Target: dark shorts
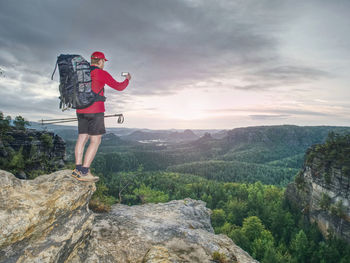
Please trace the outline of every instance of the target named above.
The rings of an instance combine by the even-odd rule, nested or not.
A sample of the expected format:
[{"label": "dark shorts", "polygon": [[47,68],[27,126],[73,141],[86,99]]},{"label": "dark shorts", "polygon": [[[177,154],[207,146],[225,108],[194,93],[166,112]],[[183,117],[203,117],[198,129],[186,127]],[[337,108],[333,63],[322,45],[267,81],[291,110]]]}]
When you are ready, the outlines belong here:
[{"label": "dark shorts", "polygon": [[81,134],[97,135],[101,135],[106,133],[104,122],[104,112],[100,112],[102,113],[75,113],[77,114],[78,122],[78,133]]}]

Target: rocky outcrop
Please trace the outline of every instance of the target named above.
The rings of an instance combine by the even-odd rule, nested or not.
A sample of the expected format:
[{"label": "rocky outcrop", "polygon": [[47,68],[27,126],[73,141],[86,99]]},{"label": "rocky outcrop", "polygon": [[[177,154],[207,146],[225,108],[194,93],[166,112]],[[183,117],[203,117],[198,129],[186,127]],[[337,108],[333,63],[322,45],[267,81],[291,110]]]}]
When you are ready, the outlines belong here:
[{"label": "rocky outcrop", "polygon": [[236,245],[225,235],[215,235],[210,220],[210,210],[206,208],[204,201],[188,199],[182,200],[174,200],[167,203],[149,204],[129,206],[118,204],[114,205],[110,213],[96,216],[95,222],[91,234],[91,238],[77,249],[77,253],[72,255],[69,261],[78,263],[87,262],[154,262],[213,262],[213,253],[217,251],[229,262],[256,262],[249,255]]},{"label": "rocky outcrop", "polygon": [[339,237],[350,243],[350,202],[349,198],[350,192],[350,176],[344,173],[344,169],[335,162],[325,161],[325,154],[319,151],[315,151],[313,147],[308,150],[307,156],[313,155],[310,161],[305,161],[303,169],[297,176],[294,182],[288,185],[285,193],[287,198],[293,206],[297,208],[305,214],[311,222],[316,222],[323,235],[327,237],[329,230],[333,232]]},{"label": "rocky outcrop", "polygon": [[[9,140],[9,146],[13,148],[17,152],[22,146],[26,152],[30,152],[30,149],[34,144],[37,148],[38,153],[44,152],[49,158],[58,160],[64,159],[65,153],[65,143],[63,139],[59,136],[51,132],[44,131],[40,131],[33,129],[20,130],[16,129],[13,129],[5,134],[8,136],[10,136],[14,139]],[[44,137],[47,136],[48,140]]]},{"label": "rocky outcrop", "polygon": [[65,262],[68,257],[77,246],[87,238],[91,230],[94,216],[87,206],[91,196],[96,189],[94,183],[80,182],[70,176],[71,171],[67,170],[59,171],[51,174],[39,176],[33,180],[22,180],[18,179],[6,171],[0,170],[0,262]]},{"label": "rocky outcrop", "polygon": [[206,208],[204,202],[190,199],[171,201],[167,203],[150,204],[130,206],[119,204],[112,206],[111,212],[103,214],[95,214],[89,210],[88,203],[95,189],[94,183],[76,181],[70,174],[71,170],[65,170],[37,177],[33,180],[19,180],[10,173],[0,170],[0,262],[99,262],[103,263],[114,262],[152,263],[159,262],[218,262],[213,260],[213,253],[222,260],[220,262],[256,262],[245,252],[237,246],[226,235],[215,235],[210,222],[210,210]]},{"label": "rocky outcrop", "polygon": [[[19,169],[15,175],[21,179],[27,179],[26,173],[36,170],[40,170],[52,172],[64,166],[66,158],[65,153],[66,145],[64,140],[59,136],[52,132],[40,131],[33,129],[27,129],[23,130],[12,128],[7,132],[2,141],[0,138],[0,158],[9,158],[11,152],[13,153],[20,152],[25,162],[25,167]],[[6,166],[1,168],[6,169]]]}]

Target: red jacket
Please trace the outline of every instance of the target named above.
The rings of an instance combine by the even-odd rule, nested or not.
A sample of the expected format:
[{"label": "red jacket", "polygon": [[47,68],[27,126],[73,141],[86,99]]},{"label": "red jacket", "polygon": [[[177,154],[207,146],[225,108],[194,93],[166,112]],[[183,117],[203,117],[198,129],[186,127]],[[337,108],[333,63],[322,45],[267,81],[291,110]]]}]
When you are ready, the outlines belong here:
[{"label": "red jacket", "polygon": [[[102,69],[98,68],[97,68],[91,71],[92,89],[95,93],[98,93],[101,89],[103,90],[99,93],[102,97],[104,95],[103,88],[105,84],[106,84],[112,88],[120,91],[124,90],[127,86],[130,80],[126,79],[122,82],[118,82],[106,71]],[[82,109],[76,109],[77,114],[78,113],[96,113],[105,112],[105,108],[104,103],[103,101],[96,101],[90,106],[86,108]]]}]

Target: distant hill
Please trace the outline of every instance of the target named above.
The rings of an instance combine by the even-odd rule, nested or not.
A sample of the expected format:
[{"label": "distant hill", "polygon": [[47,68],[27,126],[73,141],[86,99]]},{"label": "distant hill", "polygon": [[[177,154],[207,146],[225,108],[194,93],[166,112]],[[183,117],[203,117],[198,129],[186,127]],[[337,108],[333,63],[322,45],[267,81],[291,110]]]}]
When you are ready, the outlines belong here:
[{"label": "distant hill", "polygon": [[[306,150],[311,146],[315,144],[323,143],[330,131],[341,134],[350,132],[350,127],[328,126],[273,125],[275,126],[257,126],[237,128],[230,130],[160,130],[117,128],[107,129],[107,134],[103,136],[101,145],[98,154],[104,154],[115,153],[126,154],[134,160],[135,165],[142,164],[146,170],[159,170],[166,169],[177,172],[190,173],[208,178],[224,181],[238,181],[253,182],[258,180],[267,184],[285,185],[293,179],[297,170],[302,167]],[[77,128],[65,127],[52,125],[51,128],[67,142],[67,157],[70,161],[74,156],[74,147],[77,136]]]},{"label": "distant hill", "polygon": [[[221,139],[216,139],[207,134],[195,141],[180,144],[176,146],[177,150],[186,153],[188,162],[178,163],[168,166],[168,170],[178,172],[200,175],[207,178],[225,181],[241,181],[252,182],[259,180],[265,183],[272,184],[285,185],[292,180],[297,170],[301,168],[303,163],[306,150],[312,145],[322,143],[326,140],[328,133],[331,131],[342,134],[350,133],[350,127],[324,126],[307,126],[285,125],[280,125],[276,126],[262,126],[239,128],[227,131],[227,135]],[[248,166],[250,162],[253,166]]]},{"label": "distant hill", "polygon": [[[223,138],[226,134],[226,130],[202,129],[195,130],[185,129],[186,130],[180,129],[156,130],[149,129],[133,128],[127,128],[123,127],[119,128],[110,127],[106,127],[107,133],[113,133],[121,138],[121,139],[131,141],[148,141],[155,140],[153,141],[177,142],[195,140],[197,139],[206,133],[210,133],[216,138]],[[44,130],[53,132],[58,134],[66,140],[76,140],[78,134],[77,129],[77,125],[65,125],[53,124],[43,125],[39,122],[30,122],[31,128],[39,130]]]},{"label": "distant hill", "polygon": [[187,141],[195,140],[199,138],[194,132],[190,130],[186,130],[182,132],[174,131],[176,132],[162,131],[155,131],[149,132],[138,130],[137,130],[128,135],[122,136],[121,138],[125,140],[134,141],[149,141],[156,140],[168,142]]},{"label": "distant hill", "polygon": [[234,129],[227,132],[227,136],[217,143],[222,150],[220,159],[225,160],[236,160],[259,163],[265,163],[278,160],[300,154],[305,152],[307,148],[314,144],[324,142],[329,132],[333,131],[341,134],[350,132],[350,127],[326,126],[307,126],[285,125],[280,125],[276,126],[260,126]]}]

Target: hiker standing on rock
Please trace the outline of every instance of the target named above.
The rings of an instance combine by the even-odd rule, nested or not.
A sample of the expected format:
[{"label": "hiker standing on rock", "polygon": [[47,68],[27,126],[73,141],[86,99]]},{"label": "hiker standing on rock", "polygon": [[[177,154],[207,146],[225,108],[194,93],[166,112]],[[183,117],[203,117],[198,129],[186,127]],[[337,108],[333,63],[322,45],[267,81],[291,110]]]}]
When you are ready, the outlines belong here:
[{"label": "hiker standing on rock", "polygon": [[[77,118],[78,120],[78,133],[79,133],[75,148],[75,160],[76,168],[72,171],[72,176],[81,181],[97,181],[100,179],[96,176],[93,176],[90,171],[89,168],[95,156],[101,141],[102,135],[106,133],[104,122],[104,114],[105,110],[104,101],[96,101],[90,106],[83,109],[76,109]],[[131,78],[129,72],[125,77],[127,78],[122,82],[117,82],[107,71],[103,70],[105,61],[107,61],[103,53],[96,51],[91,56],[91,87],[94,93],[100,93],[102,97],[104,94],[104,85],[106,84],[112,88],[121,91],[127,87]],[[83,155],[86,143],[90,138],[90,144],[86,151],[83,162]]]}]

